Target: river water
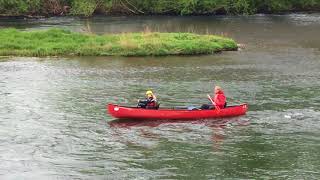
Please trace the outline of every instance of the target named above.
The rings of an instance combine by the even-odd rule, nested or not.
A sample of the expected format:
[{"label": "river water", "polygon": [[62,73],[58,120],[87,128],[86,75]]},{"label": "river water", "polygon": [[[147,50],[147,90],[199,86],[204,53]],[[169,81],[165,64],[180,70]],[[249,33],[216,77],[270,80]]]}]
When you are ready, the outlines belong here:
[{"label": "river water", "polygon": [[[60,27],[82,32],[88,32],[101,34],[140,31],[182,32],[208,33],[228,36],[245,45],[245,49],[237,52],[224,52],[216,55],[169,57],[62,57],[44,58],[0,57],[0,179],[225,179],[251,178],[258,179],[320,179],[320,173],[320,35],[320,14],[292,14],[279,16],[263,15],[250,16],[186,17],[155,16],[147,17],[97,17],[89,19],[69,18],[55,18],[32,20],[0,19],[0,27],[14,27],[25,30],[43,29],[55,27]],[[249,103],[249,110],[246,116],[225,119],[178,122],[154,122],[116,121],[106,113],[105,107],[106,103],[115,103],[135,105],[137,99],[143,97],[145,90],[152,87],[161,102],[161,106],[197,106],[207,102],[206,94],[211,93],[214,85],[222,85],[227,95],[229,104],[234,104],[238,101]]]}]

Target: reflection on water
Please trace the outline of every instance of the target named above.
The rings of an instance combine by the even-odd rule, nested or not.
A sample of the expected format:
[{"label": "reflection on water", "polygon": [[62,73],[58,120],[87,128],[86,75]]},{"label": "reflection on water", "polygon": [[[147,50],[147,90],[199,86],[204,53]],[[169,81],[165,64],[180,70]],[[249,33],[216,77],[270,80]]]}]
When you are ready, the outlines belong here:
[{"label": "reflection on water", "polygon": [[230,118],[216,119],[212,120],[212,119],[192,120],[142,120],[122,119],[116,119],[108,122],[108,123],[111,127],[118,128],[125,128],[129,129],[133,127],[141,127],[145,126],[152,127],[157,127],[162,125],[183,124],[185,123],[190,124],[199,124],[204,125],[210,127],[219,127],[226,126],[229,124],[236,123],[240,125],[243,125],[248,123],[248,121],[246,121],[242,120],[237,117],[235,118]]},{"label": "reflection on water", "polygon": [[[88,57],[24,58],[0,57],[0,173],[1,179],[76,179],[188,179],[254,178],[269,179],[319,179],[320,139],[319,109],[320,101],[320,63],[319,14],[296,14],[281,16],[265,16],[265,15],[228,17],[222,16],[212,17],[96,17],[92,19],[66,18],[54,18],[39,20],[24,20],[0,19],[0,27],[15,27],[27,30],[55,27],[62,27],[77,31],[90,31],[101,34],[106,33],[140,31],[147,27],[154,31],[178,31],[222,34],[235,38],[238,42],[246,44],[246,48],[238,52],[229,52],[208,56],[174,57]],[[116,121],[106,113],[105,104],[112,103],[135,105],[137,99],[143,96],[146,89],[152,88],[163,106],[199,106],[207,101],[206,94],[211,93],[214,85],[220,85],[225,89],[229,104],[236,104],[240,101],[249,103],[249,114],[233,119],[226,119],[179,122],[157,121]]]},{"label": "reflection on water", "polygon": [[[123,120],[124,119],[118,120],[114,120],[107,122],[116,133],[118,137],[122,134],[126,134],[128,129],[134,129],[134,131],[140,131],[139,137],[140,136],[153,139],[161,139],[161,138],[162,134],[158,134],[155,132],[153,132],[153,128],[168,128],[175,133],[179,132],[179,134],[185,132],[188,134],[197,133],[200,135],[199,139],[201,142],[202,138],[201,133],[194,131],[194,126],[201,126],[201,128],[207,128],[212,131],[211,138],[212,144],[214,150],[218,150],[222,143],[226,135],[224,131],[226,128],[230,128],[236,126],[246,126],[250,124],[250,122],[237,117],[233,118],[227,118],[211,120],[210,119],[196,120],[129,120],[131,119]],[[121,133],[121,129],[125,129],[125,133]],[[141,140],[135,143],[141,143]],[[144,128],[148,126],[150,128]],[[162,138],[166,138],[164,135]],[[134,139],[132,136],[130,139]]]}]

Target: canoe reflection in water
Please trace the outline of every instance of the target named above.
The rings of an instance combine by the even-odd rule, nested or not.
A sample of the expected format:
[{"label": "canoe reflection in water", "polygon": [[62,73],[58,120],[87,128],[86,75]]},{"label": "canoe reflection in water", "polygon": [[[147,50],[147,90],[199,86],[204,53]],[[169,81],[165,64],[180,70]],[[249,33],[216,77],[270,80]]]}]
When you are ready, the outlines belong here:
[{"label": "canoe reflection in water", "polygon": [[[241,117],[235,117],[231,118],[223,118],[214,120],[210,119],[194,120],[184,121],[186,120],[152,120],[154,121],[147,120],[143,120],[119,119],[108,122],[108,123],[115,134],[112,134],[119,137],[119,140],[127,144],[143,145],[146,141],[151,142],[157,141],[160,139],[166,138],[172,141],[193,141],[196,143],[202,144],[208,141],[208,140],[212,142],[213,150],[219,150],[221,145],[226,137],[226,130],[233,127],[246,126],[250,124],[249,121]],[[135,136],[138,134],[139,137]]]}]

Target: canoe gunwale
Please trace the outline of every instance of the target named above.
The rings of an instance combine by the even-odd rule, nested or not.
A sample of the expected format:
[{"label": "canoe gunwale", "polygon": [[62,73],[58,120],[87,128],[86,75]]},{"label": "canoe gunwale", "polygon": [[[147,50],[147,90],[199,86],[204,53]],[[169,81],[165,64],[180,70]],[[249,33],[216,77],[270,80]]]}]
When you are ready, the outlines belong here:
[{"label": "canoe gunwale", "polygon": [[[199,110],[204,111],[208,111],[217,110],[215,109],[191,109],[191,110],[186,107],[181,108],[177,107],[161,107],[158,109],[147,109],[138,107],[130,106],[121,105],[115,104],[107,104],[110,105],[117,106],[117,107],[133,109],[150,110],[162,110],[177,111],[181,110],[186,111],[199,111]],[[245,105],[248,105],[245,103],[241,103],[243,104],[228,106],[222,109],[229,109],[227,108],[237,107]]]}]

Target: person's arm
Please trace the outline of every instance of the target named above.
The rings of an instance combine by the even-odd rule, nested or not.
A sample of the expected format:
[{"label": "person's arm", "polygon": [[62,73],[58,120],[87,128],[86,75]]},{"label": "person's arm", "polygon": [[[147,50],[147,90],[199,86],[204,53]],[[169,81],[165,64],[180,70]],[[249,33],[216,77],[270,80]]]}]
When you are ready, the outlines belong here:
[{"label": "person's arm", "polygon": [[147,103],[149,101],[146,99],[142,100],[138,100],[138,103]]},{"label": "person's arm", "polygon": [[146,100],[138,100],[138,106],[137,104],[138,107],[145,108],[147,105],[148,101]]}]

